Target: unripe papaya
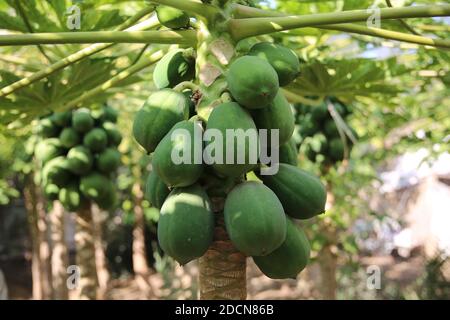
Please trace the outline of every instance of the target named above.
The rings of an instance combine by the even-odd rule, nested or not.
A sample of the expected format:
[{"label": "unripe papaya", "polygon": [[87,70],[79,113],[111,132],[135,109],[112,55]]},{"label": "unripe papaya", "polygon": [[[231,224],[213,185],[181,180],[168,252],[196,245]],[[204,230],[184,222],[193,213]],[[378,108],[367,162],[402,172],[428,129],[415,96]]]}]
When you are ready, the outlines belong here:
[{"label": "unripe papaya", "polygon": [[182,265],[202,256],[206,252],[213,240],[214,226],[214,215],[211,209],[211,203],[205,191],[199,185],[195,184],[191,186],[182,188],[175,188],[169,195],[161,208],[157,234],[159,243],[164,252],[175,259]]},{"label": "unripe papaya", "polygon": [[100,201],[104,199],[109,196],[112,191],[114,190],[114,186],[110,179],[103,175],[99,173],[93,172],[86,176],[81,178],[80,183],[80,190],[84,196],[91,200],[96,201]]},{"label": "unripe papaya", "polygon": [[68,164],[67,159],[63,156],[59,156],[48,161],[43,168],[42,172],[43,180],[44,185],[50,184],[54,184],[60,187],[65,186],[70,181],[71,177],[70,171],[68,169]]},{"label": "unripe papaya", "polygon": [[106,132],[108,140],[108,145],[116,147],[119,146],[122,140],[122,135],[114,123],[107,121],[105,121],[102,125],[102,129]]},{"label": "unripe papaya", "polygon": [[148,153],[153,152],[158,144],[163,138],[177,122],[188,119],[189,113],[189,101],[183,94],[170,89],[164,89],[151,94],[143,106],[137,113],[134,119],[133,128],[133,133],[136,140]]},{"label": "unripe papaya", "polygon": [[108,142],[107,135],[105,131],[103,129],[99,128],[94,128],[85,135],[83,139],[83,145],[90,149],[94,153],[103,151],[107,146]]},{"label": "unripe papaya", "polygon": [[324,128],[324,132],[327,137],[331,138],[336,137],[340,137],[338,128],[334,120],[331,118],[325,122]]},{"label": "unripe papaya", "polygon": [[71,125],[72,116],[72,112],[70,111],[66,111],[64,112],[57,112],[52,115],[52,121],[57,125],[61,127],[67,127]]},{"label": "unripe papaya", "polygon": [[86,205],[87,201],[78,188],[78,183],[72,183],[67,186],[62,188],[59,193],[59,200],[65,209],[69,211],[74,212]]},{"label": "unripe papaya", "polygon": [[72,117],[72,127],[76,130],[81,133],[84,133],[92,129],[94,125],[94,120],[90,114],[90,111],[87,109],[80,109],[75,111],[74,110]]},{"label": "unripe papaya", "polygon": [[231,65],[226,76],[230,92],[234,99],[241,105],[250,109],[259,109],[267,107],[273,100],[278,93],[279,87],[278,76],[276,72],[268,62],[257,57],[251,56],[244,56],[235,60]]},{"label": "unripe papaya", "polygon": [[247,55],[256,56],[267,61],[274,68],[278,75],[279,81],[280,86],[285,86],[292,82],[300,73],[300,64],[299,59],[295,52],[290,49],[280,45],[267,42],[262,42],[254,45]]},{"label": "unripe papaya", "polygon": [[36,146],[35,152],[36,158],[41,164],[44,164],[50,160],[64,154],[64,150],[58,138],[49,138],[47,139],[41,140]]},{"label": "unripe papaya", "polygon": [[281,202],[286,213],[296,219],[308,219],[324,212],[327,194],[324,186],[318,178],[305,171],[291,165],[285,164],[280,164],[278,173],[274,175],[259,175],[260,179],[277,195]]},{"label": "unripe papaya", "polygon": [[298,164],[298,153],[297,146],[294,140],[291,138],[288,142],[282,145],[279,150],[279,162],[282,163],[291,164],[289,165],[297,166]]},{"label": "unripe papaya", "polygon": [[118,111],[112,107],[110,106],[105,106],[103,109],[103,113],[101,117],[101,121],[104,122],[109,122],[116,123],[118,118]]},{"label": "unripe papaya", "polygon": [[60,132],[60,128],[49,118],[44,118],[39,121],[38,128],[37,130],[39,135],[46,138],[56,137],[58,136]]},{"label": "unripe papaya", "polygon": [[333,138],[329,143],[329,155],[332,160],[337,161],[342,161],[344,158],[344,145],[343,141],[339,138]]},{"label": "unripe papaya", "polygon": [[[249,141],[256,139],[256,146],[258,142],[257,130],[254,122],[249,113],[238,104],[234,102],[220,104],[214,108],[209,117],[207,125],[207,131],[214,129],[221,133],[222,141],[210,141],[205,148],[205,153],[208,164],[212,163],[212,166],[217,173],[223,176],[230,177],[237,177],[253,169],[259,154],[256,147],[254,151]],[[231,154],[227,154],[227,149],[234,155],[232,163],[227,163],[227,157]],[[235,136],[227,137],[227,129],[233,130]],[[242,141],[242,154],[238,154],[240,141]],[[238,156],[243,156],[243,163],[238,163]],[[215,156],[217,161],[212,161],[209,157],[214,158]],[[219,153],[224,157],[217,157]],[[247,138],[253,136],[252,140]],[[250,156],[252,152],[254,156]],[[247,132],[248,136],[244,133]]]},{"label": "unripe papaya", "polygon": [[156,208],[161,209],[163,204],[170,192],[170,190],[167,186],[156,173],[153,169],[149,175],[148,175],[145,188],[145,199],[150,202],[151,205]]},{"label": "unripe papaya", "polygon": [[282,245],[274,251],[268,255],[259,257],[253,257],[254,262],[265,275],[273,279],[295,279],[300,272],[305,268],[308,263],[310,255],[310,244],[304,232],[300,227],[296,226],[291,219],[287,219],[287,227],[286,238]]},{"label": "unripe papaya", "polygon": [[106,174],[110,174],[115,171],[117,170],[121,163],[121,156],[120,152],[115,149],[111,148],[108,148],[99,154],[96,160],[96,168],[101,172]]},{"label": "unripe papaya", "polygon": [[249,256],[263,256],[272,252],[276,249],[284,242],[286,235],[286,217],[282,205],[276,195],[267,187],[261,183],[253,181],[245,182],[235,187],[228,195],[225,201],[224,212],[224,217],[226,229],[232,242],[238,250]]},{"label": "unripe papaya", "polygon": [[171,88],[184,81],[189,81],[193,79],[195,75],[195,60],[189,51],[180,49],[169,52],[157,63],[153,72],[153,80],[155,85],[158,89]]},{"label": "unripe papaya", "polygon": [[192,121],[185,120],[176,124],[159,143],[153,154],[152,166],[164,183],[170,187],[185,187],[194,184],[200,177],[204,170],[202,158],[201,152],[197,160],[195,156],[196,151],[195,140],[195,127],[200,134],[200,140],[202,130],[201,125]]},{"label": "unripe papaya", "polygon": [[270,147],[271,141],[271,132],[273,129],[277,129],[279,134],[279,140],[276,146],[280,146],[289,141],[294,131],[295,125],[295,119],[290,105],[280,90],[272,102],[267,107],[263,109],[253,111],[252,115],[257,128],[267,130],[267,139],[268,147]]},{"label": "unripe papaya", "polygon": [[310,107],[311,109],[311,116],[313,121],[318,124],[321,123],[327,119],[330,118],[330,114],[329,114],[327,105],[328,104],[324,103],[318,106]]},{"label": "unripe papaya", "polygon": [[113,208],[117,205],[117,197],[116,192],[114,188],[108,188],[103,196],[95,201],[100,208],[105,210],[109,210]]},{"label": "unripe papaya", "polygon": [[79,144],[81,139],[79,134],[74,128],[68,127],[63,129],[59,137],[61,145],[68,149],[69,149]]},{"label": "unripe papaya", "polygon": [[80,145],[73,148],[69,150],[68,154],[67,154],[68,168],[72,173],[79,175],[84,175],[88,173],[91,169],[93,165],[93,156],[91,152],[87,147]]},{"label": "unripe papaya", "polygon": [[59,196],[59,193],[60,189],[57,185],[50,183],[44,186],[44,194],[46,198],[47,199],[51,201],[57,200]]},{"label": "unripe papaya", "polygon": [[187,28],[189,25],[189,16],[181,10],[171,7],[162,5],[158,5],[156,9],[157,17],[159,22],[164,26],[171,29],[176,29]]}]

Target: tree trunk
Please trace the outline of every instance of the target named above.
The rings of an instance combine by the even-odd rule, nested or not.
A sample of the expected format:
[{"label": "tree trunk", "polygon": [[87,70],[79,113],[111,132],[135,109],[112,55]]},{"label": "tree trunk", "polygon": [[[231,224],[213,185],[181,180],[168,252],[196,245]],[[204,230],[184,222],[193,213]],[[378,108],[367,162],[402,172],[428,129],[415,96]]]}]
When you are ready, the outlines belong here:
[{"label": "tree trunk", "polygon": [[32,295],[34,300],[51,299],[50,262],[50,251],[47,239],[47,226],[45,218],[45,205],[43,199],[38,190],[35,184],[33,175],[27,176],[24,191],[24,197],[26,209],[28,213],[28,219],[30,231],[30,235],[32,246]]},{"label": "tree trunk", "polygon": [[52,255],[51,254],[52,273],[53,298],[59,300],[68,300],[68,290],[66,282],[67,278],[68,258],[68,252],[67,245],[65,241],[65,210],[59,201],[53,201],[53,208],[49,215],[51,225]]},{"label": "tree trunk", "polygon": [[75,237],[76,245],[76,263],[80,270],[79,287],[79,299],[86,300],[92,300],[97,298],[97,278],[95,254],[95,247],[93,235],[94,231],[92,213],[89,206],[86,206],[78,211],[76,217],[76,233]]},{"label": "tree trunk", "polygon": [[[321,226],[320,229],[322,234],[327,239],[326,243],[320,252],[318,260],[319,262],[321,274],[321,283],[320,287],[323,299],[332,300],[336,300],[337,286],[337,281],[336,277],[337,269],[337,232],[330,217],[329,218],[320,221]],[[334,196],[331,191],[331,187],[329,187],[327,194],[327,208],[332,208],[334,204]]]},{"label": "tree trunk", "polygon": [[132,257],[133,265],[133,271],[135,276],[135,280],[140,289],[147,298],[150,298],[152,290],[151,285],[149,281],[150,269],[147,262],[147,258],[145,240],[145,220],[144,211],[142,206],[143,194],[140,183],[136,183],[133,185],[134,205],[134,214],[135,222],[133,232]]},{"label": "tree trunk", "polygon": [[102,216],[102,210],[96,204],[92,204],[91,211],[92,209],[93,227],[94,233],[93,235],[95,247],[95,252],[96,268],[98,279],[99,288],[97,296],[98,296],[98,299],[105,299],[108,285],[110,278],[105,251],[105,247],[103,241],[103,231],[102,226],[104,220]]},{"label": "tree trunk", "polygon": [[246,280],[246,257],[235,248],[231,242],[225,229],[223,217],[223,211],[224,199],[212,198],[213,205],[216,216],[216,225],[213,243],[204,256],[200,258],[199,263],[200,300],[245,300],[247,295]]}]

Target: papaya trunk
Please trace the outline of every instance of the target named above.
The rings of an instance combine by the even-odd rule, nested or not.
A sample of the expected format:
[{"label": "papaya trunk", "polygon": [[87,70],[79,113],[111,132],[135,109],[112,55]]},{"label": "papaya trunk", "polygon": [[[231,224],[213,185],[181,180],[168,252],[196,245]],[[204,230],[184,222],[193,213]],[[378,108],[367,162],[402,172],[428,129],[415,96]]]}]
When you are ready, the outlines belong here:
[{"label": "papaya trunk", "polygon": [[212,198],[216,216],[216,224],[213,243],[206,253],[199,261],[200,300],[245,300],[247,295],[246,282],[246,257],[235,248],[231,242],[226,232],[223,217],[223,207],[224,199],[217,200]]},{"label": "papaya trunk", "polygon": [[68,289],[66,284],[68,261],[68,251],[65,239],[65,210],[59,201],[54,201],[52,210],[49,215],[51,233],[52,247],[51,264],[52,262],[52,276],[53,298],[59,300],[68,300]]},{"label": "papaya trunk", "polygon": [[92,300],[97,298],[97,277],[95,255],[95,247],[93,235],[94,234],[92,217],[92,213],[89,206],[87,206],[78,211],[76,217],[76,233],[75,237],[76,245],[76,263],[80,270],[79,279],[79,299],[86,300]]},{"label": "papaya trunk", "polygon": [[26,182],[24,190],[24,196],[25,206],[28,213],[28,219],[30,235],[32,246],[32,295],[34,300],[51,299],[50,265],[49,256],[50,250],[46,235],[47,233],[47,225],[45,219],[45,212],[43,199],[40,194],[35,184],[33,175],[29,175],[26,179]]},{"label": "papaya trunk", "polygon": [[140,183],[136,183],[133,185],[134,205],[134,214],[135,222],[133,232],[132,257],[135,280],[138,286],[146,298],[150,298],[152,290],[151,285],[149,281],[150,269],[147,262],[147,258],[145,240],[145,218],[142,204],[143,198],[143,194]]},{"label": "papaya trunk", "polygon": [[96,272],[97,272],[99,288],[98,293],[98,299],[105,299],[107,290],[108,284],[110,277],[109,271],[107,266],[107,262],[105,254],[105,249],[103,241],[103,232],[102,227],[103,223],[102,212],[96,204],[92,204],[93,232],[93,236],[94,240],[95,250]]}]

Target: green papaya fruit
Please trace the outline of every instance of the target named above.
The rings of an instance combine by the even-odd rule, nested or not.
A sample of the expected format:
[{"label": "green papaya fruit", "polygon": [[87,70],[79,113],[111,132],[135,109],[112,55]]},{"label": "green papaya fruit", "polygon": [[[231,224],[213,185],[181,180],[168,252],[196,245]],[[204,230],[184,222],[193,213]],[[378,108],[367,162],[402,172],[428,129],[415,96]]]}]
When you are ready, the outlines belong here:
[{"label": "green papaya fruit", "polygon": [[333,119],[329,119],[329,120],[325,122],[324,128],[324,132],[327,137],[330,138],[336,137],[340,137],[339,132],[339,131],[335,122]]},{"label": "green papaya fruit", "polygon": [[259,129],[267,129],[267,138],[268,148],[271,144],[271,130],[277,129],[279,134],[279,140],[276,146],[280,146],[289,141],[294,131],[295,125],[295,119],[290,105],[280,90],[272,102],[264,109],[255,110],[251,113],[256,126]]},{"label": "green papaya fruit", "polygon": [[318,106],[311,107],[311,117],[314,122],[318,124],[322,123],[323,122],[327,119],[330,118],[330,115],[328,111],[328,107],[326,103],[324,103]]},{"label": "green papaya fruit", "polygon": [[100,208],[106,210],[110,210],[117,206],[117,197],[116,192],[114,188],[108,188],[103,196],[95,201]]},{"label": "green papaya fruit", "polygon": [[261,183],[253,181],[238,184],[228,195],[225,201],[224,210],[224,219],[227,232],[234,246],[240,251],[249,256],[263,256],[272,252],[282,244],[286,236],[286,217],[281,203],[273,191]]},{"label": "green papaya fruit", "polygon": [[[201,125],[192,121],[185,120],[176,124],[159,143],[153,154],[152,166],[164,183],[170,187],[185,187],[194,184],[200,177],[204,170],[201,154],[198,160],[195,156],[196,151],[195,142],[195,127],[199,131],[201,140],[202,129]],[[174,155],[177,155],[177,159],[173,159]]]},{"label": "green papaya fruit", "polygon": [[109,194],[114,191],[114,186],[112,181],[105,176],[97,172],[93,172],[88,175],[81,178],[80,183],[80,190],[85,197],[91,200],[96,201],[100,201],[111,195]]},{"label": "green papaya fruit", "polygon": [[109,122],[116,123],[118,119],[118,116],[119,114],[117,110],[110,106],[106,106],[103,108],[103,112],[101,118],[102,122]]},{"label": "green papaya fruit", "polygon": [[91,152],[87,147],[80,145],[73,148],[69,150],[68,154],[67,154],[68,168],[72,173],[79,175],[84,175],[88,173],[92,169],[93,163],[93,156]]},{"label": "green papaya fruit", "polygon": [[297,146],[294,140],[295,139],[291,139],[280,147],[279,152],[279,162],[289,164],[295,166],[299,165],[298,164],[298,151]]},{"label": "green papaya fruit", "polygon": [[64,112],[57,112],[52,115],[52,121],[57,125],[61,127],[67,127],[71,125],[72,116],[72,112],[70,111],[66,111]]},{"label": "green papaya fruit", "polygon": [[64,149],[61,144],[58,138],[49,138],[45,139],[38,142],[35,149],[35,154],[37,161],[44,165],[46,163],[50,160],[64,154]]},{"label": "green papaya fruit", "polygon": [[60,132],[60,127],[59,127],[49,118],[44,118],[39,121],[37,130],[38,134],[45,138],[47,138],[58,137],[58,136]]},{"label": "green papaya fruit", "polygon": [[226,77],[230,93],[239,104],[250,109],[259,109],[267,107],[274,99],[278,92],[279,88],[278,76],[276,72],[268,62],[257,57],[251,56],[244,56],[237,59],[231,64]]},{"label": "green papaya fruit", "polygon": [[310,244],[304,232],[300,227],[296,226],[291,219],[287,219],[287,225],[286,238],[282,245],[271,253],[269,255],[257,257],[253,257],[254,262],[263,273],[270,278],[275,279],[295,279],[300,272],[307,266],[310,255]]},{"label": "green papaya fruit", "polygon": [[319,129],[318,125],[317,125],[313,119],[312,120],[311,114],[307,114],[302,120],[299,124],[299,131],[302,136],[305,137],[314,135]]},{"label": "green papaya fruit", "polygon": [[156,173],[153,169],[148,176],[146,181],[145,190],[145,199],[150,202],[151,205],[156,208],[161,209],[163,204],[170,192],[170,190],[168,187]]},{"label": "green papaya fruit", "polygon": [[136,140],[148,153],[153,152],[158,144],[163,138],[177,122],[188,119],[189,113],[189,101],[183,94],[170,89],[164,89],[151,94],[143,106],[137,113],[134,119],[133,128],[133,133]]},{"label": "green papaya fruit", "polygon": [[79,134],[74,128],[68,127],[62,130],[60,135],[59,137],[61,145],[66,148],[69,149],[79,144],[81,139],[80,135]]},{"label": "green papaya fruit", "polygon": [[168,28],[172,29],[176,29],[187,28],[189,25],[190,20],[188,15],[184,12],[178,9],[168,6],[160,5],[156,7],[156,12],[158,20],[162,25]]},{"label": "green papaya fruit", "polygon": [[344,158],[344,145],[343,141],[339,138],[335,138],[331,140],[329,144],[329,154],[330,158],[334,161],[342,161]]},{"label": "green papaya fruit", "polygon": [[286,47],[277,44],[266,42],[261,42],[254,45],[247,55],[256,56],[267,61],[274,68],[277,73],[279,80],[280,86],[285,86],[292,82],[300,73],[300,62],[298,57],[296,53],[290,49]]},{"label": "green papaya fruit", "polygon": [[191,55],[190,51],[180,49],[176,50],[173,50],[169,52],[157,63],[153,72],[153,80],[155,85],[158,89],[171,88],[184,81],[189,81],[193,79],[195,75],[195,59]]},{"label": "green papaya fruit", "polygon": [[103,129],[99,128],[94,128],[85,135],[83,139],[83,145],[90,149],[94,153],[103,151],[107,146],[108,142],[107,134],[106,133]]},{"label": "green papaya fruit", "polygon": [[44,192],[45,198],[51,201],[57,200],[59,196],[59,193],[60,189],[57,185],[50,183],[44,186]]},{"label": "green papaya fruit", "polygon": [[160,211],[157,234],[159,243],[163,251],[183,265],[190,261],[203,256],[213,241],[214,225],[214,215],[212,211],[210,201],[206,193],[201,186],[195,184],[188,187],[173,189],[164,203]]},{"label": "green papaya fruit", "polygon": [[96,160],[96,168],[101,172],[106,174],[110,174],[115,171],[117,170],[121,163],[121,155],[119,151],[115,149],[111,148],[108,148],[99,154]]},{"label": "green papaya fruit", "polygon": [[102,128],[106,133],[109,147],[110,146],[116,147],[119,146],[122,140],[122,135],[115,124],[111,122],[107,121],[106,121],[102,124]]},{"label": "green papaya fruit", "polygon": [[94,124],[94,120],[91,115],[89,110],[87,109],[82,108],[77,110],[73,112],[72,119],[72,127],[76,130],[81,133],[83,133],[87,132],[93,128]]},{"label": "green papaya fruit", "polygon": [[45,185],[50,184],[54,184],[60,187],[65,186],[70,181],[71,177],[70,171],[68,169],[68,164],[67,159],[63,156],[59,156],[48,161],[44,166],[42,170],[43,184]]},{"label": "green papaya fruit", "polygon": [[[207,143],[204,153],[204,157],[207,164],[211,164],[215,171],[220,175],[228,177],[237,177],[253,169],[256,163],[259,153],[257,149],[252,149],[253,146],[249,144],[252,139],[248,139],[252,134],[256,140],[256,145],[258,141],[257,130],[255,124],[249,113],[238,104],[234,102],[219,104],[214,108],[209,117],[207,125],[207,132],[214,129],[221,133],[222,141],[216,141],[214,140]],[[234,136],[227,136],[227,130],[233,130]],[[238,163],[238,156],[243,156],[243,163]],[[234,154],[231,162],[226,160]],[[242,154],[238,154],[240,147],[242,147]],[[248,132],[249,136],[246,137],[244,132]]]},{"label": "green papaya fruit", "polygon": [[283,206],[285,213],[296,219],[309,219],[319,214],[324,213],[326,201],[326,190],[324,186],[318,178],[303,170],[288,164],[280,164],[278,173],[274,175],[259,175],[260,179],[278,196]]},{"label": "green papaya fruit", "polygon": [[75,212],[87,204],[87,199],[83,196],[78,187],[78,183],[72,183],[67,186],[60,189],[59,196],[58,198],[61,203],[65,209],[71,212]]}]

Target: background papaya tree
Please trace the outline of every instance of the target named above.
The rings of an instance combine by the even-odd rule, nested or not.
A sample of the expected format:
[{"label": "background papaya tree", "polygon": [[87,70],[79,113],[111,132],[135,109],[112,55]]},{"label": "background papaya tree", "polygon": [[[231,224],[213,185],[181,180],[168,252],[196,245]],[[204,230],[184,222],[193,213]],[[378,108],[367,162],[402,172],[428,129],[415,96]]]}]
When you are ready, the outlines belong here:
[{"label": "background papaya tree", "polygon": [[[390,8],[389,2],[380,12],[383,29],[365,27],[365,21],[371,16],[365,9],[372,4],[353,1],[332,4],[328,3],[300,4],[293,6],[292,2],[278,1],[279,10],[302,15],[286,17],[281,14],[242,5],[250,3],[243,1],[213,1],[206,3],[190,0],[160,0],[153,3],[168,5],[186,11],[197,18],[195,29],[179,31],[117,31],[105,33],[96,30],[123,30],[138,22],[143,17],[151,12],[152,6],[143,8],[139,13],[128,19],[119,19],[118,11],[107,9],[100,17],[93,1],[84,1],[83,7],[92,21],[82,27],[86,32],[58,33],[67,31],[62,18],[67,8],[67,3],[60,1],[43,2],[39,1],[16,2],[8,1],[2,5],[4,9],[2,28],[10,30],[14,33],[0,36],[0,45],[33,45],[42,59],[36,66],[20,59],[13,62],[19,67],[1,74],[0,111],[2,124],[9,129],[17,128],[49,110],[60,110],[72,108],[94,100],[104,101],[109,94],[114,94],[114,86],[131,84],[136,80],[135,73],[149,66],[161,57],[158,44],[177,44],[197,47],[197,54],[203,58],[197,65],[199,84],[204,95],[214,97],[213,86],[217,76],[208,67],[208,63],[226,65],[233,54],[237,43],[248,38],[270,34],[276,39],[280,37],[293,48],[305,49],[302,57],[308,62],[309,58],[325,57],[326,62],[314,61],[304,70],[305,76],[298,79],[285,92],[291,102],[310,102],[310,96],[336,95],[350,101],[354,98],[365,106],[375,100],[381,102],[385,93],[399,94],[394,86],[384,84],[385,74],[379,71],[380,65],[367,61],[329,61],[335,47],[323,45],[332,32],[355,34],[361,46],[371,47],[373,36],[416,44],[448,48],[450,43],[442,38],[413,34],[401,19],[440,16],[449,16],[450,10],[449,5],[432,5],[412,7]],[[226,258],[233,255],[221,246],[213,250],[230,264],[217,274],[202,273],[200,287],[212,294],[206,297],[245,298],[245,258],[232,261]],[[232,283],[230,293],[223,292],[217,287],[228,270],[237,270],[235,279],[225,279]],[[130,53],[125,45],[113,51],[107,43],[142,42],[141,51]],[[220,56],[225,59],[210,56],[206,53],[217,39],[227,45],[221,48]],[[76,52],[77,47],[69,43],[96,43],[87,49]],[[95,2],[101,6],[121,8],[117,1]],[[140,30],[152,29],[158,24],[151,18]],[[439,25],[437,20],[419,20],[420,29],[431,23]],[[213,261],[208,261],[208,255],[201,262],[201,274]],[[200,107],[207,115],[211,101],[205,99]],[[89,56],[104,50],[114,54],[95,58]],[[407,71],[401,70],[388,75],[394,80]],[[49,19],[45,13],[54,10],[56,19]],[[121,57],[126,57],[129,65],[121,68]],[[48,49],[45,45],[51,43],[65,44]],[[14,59],[6,58],[5,71]],[[333,12],[328,14],[309,14],[322,11]],[[314,38],[313,43],[308,43],[310,34]],[[393,63],[388,68],[395,69]],[[445,34],[438,30],[437,35]]]}]

